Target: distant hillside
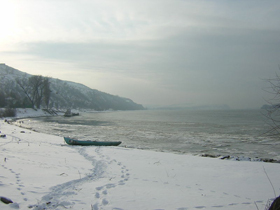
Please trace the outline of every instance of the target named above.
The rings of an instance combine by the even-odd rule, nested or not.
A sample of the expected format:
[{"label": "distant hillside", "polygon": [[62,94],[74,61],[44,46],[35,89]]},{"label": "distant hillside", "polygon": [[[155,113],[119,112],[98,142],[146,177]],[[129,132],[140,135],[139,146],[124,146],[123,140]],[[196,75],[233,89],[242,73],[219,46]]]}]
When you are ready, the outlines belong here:
[{"label": "distant hillside", "polygon": [[[71,108],[76,109],[80,108],[87,109],[92,109],[100,111],[103,110],[141,110],[145,108],[142,105],[134,103],[131,99],[116,96],[93,89],[90,88],[84,85],[68,81],[59,80],[59,79],[50,78],[50,85],[51,93],[49,105],[49,108]],[[20,71],[4,64],[0,64],[0,108],[9,105],[15,107],[21,107],[28,106],[28,100],[22,89],[16,81],[17,79],[28,78],[34,76]]]}]

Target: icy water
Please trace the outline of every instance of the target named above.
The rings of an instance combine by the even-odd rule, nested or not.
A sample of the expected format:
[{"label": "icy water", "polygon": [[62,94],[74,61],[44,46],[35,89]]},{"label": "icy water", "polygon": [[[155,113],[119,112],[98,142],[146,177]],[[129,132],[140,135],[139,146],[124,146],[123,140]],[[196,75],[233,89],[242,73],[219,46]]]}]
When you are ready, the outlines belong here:
[{"label": "icy water", "polygon": [[[37,131],[60,136],[68,136],[79,139],[86,139],[106,141],[122,141],[121,146],[126,147],[181,153],[198,154],[224,155],[255,158],[255,157],[264,158],[280,159],[280,141],[263,135],[270,127],[266,124],[266,119],[261,112],[261,110],[214,110],[209,111],[201,110],[197,111],[189,110],[146,110],[142,111],[128,111],[81,113],[79,116],[68,118],[60,116],[25,119],[23,125]],[[60,142],[63,143],[63,138]]]}]

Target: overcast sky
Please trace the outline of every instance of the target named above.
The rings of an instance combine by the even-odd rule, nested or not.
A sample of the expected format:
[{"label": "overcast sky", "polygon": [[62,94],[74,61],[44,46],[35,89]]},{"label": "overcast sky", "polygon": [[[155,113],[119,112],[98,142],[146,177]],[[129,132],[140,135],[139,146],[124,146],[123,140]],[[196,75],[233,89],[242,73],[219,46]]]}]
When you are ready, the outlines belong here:
[{"label": "overcast sky", "polygon": [[140,1],[124,0],[0,0],[0,62],[27,73],[52,77],[81,83],[91,88],[112,94],[129,98],[143,105],[164,105],[182,104],[191,106],[221,104],[226,104],[233,108],[258,108],[267,102],[264,100],[270,97],[263,89],[268,86],[265,79],[273,78],[279,70],[280,58],[280,0],[265,1],[261,0],[203,0],[144,0]]}]

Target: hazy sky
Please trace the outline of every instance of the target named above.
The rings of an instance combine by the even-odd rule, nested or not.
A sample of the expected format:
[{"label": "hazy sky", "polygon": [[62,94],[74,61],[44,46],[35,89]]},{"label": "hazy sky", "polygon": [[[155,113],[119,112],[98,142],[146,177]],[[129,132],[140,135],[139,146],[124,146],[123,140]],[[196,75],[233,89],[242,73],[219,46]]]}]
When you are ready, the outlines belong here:
[{"label": "hazy sky", "polygon": [[218,104],[227,104],[233,108],[258,108],[265,103],[265,99],[270,98],[264,90],[268,85],[264,79],[273,78],[279,70],[280,58],[280,0],[265,1],[261,0],[203,0],[144,0],[140,1],[124,0],[0,0],[0,62],[25,72],[82,83],[91,88],[112,94],[129,98],[142,105],[161,105],[184,104],[192,106]]}]

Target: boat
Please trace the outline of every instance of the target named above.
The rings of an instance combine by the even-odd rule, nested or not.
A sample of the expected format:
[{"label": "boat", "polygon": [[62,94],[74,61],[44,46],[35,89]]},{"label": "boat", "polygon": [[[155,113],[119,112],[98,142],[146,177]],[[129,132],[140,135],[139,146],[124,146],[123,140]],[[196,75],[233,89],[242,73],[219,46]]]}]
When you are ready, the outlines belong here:
[{"label": "boat", "polygon": [[66,117],[79,116],[79,113],[73,113],[72,114],[71,109],[67,109],[67,110],[64,115]]},{"label": "boat", "polygon": [[72,114],[70,109],[69,109],[65,112],[64,116],[67,117],[72,117]]},{"label": "boat", "polygon": [[84,140],[79,140],[73,139],[66,137],[64,137],[65,142],[70,145],[74,145],[87,146],[117,146],[121,144],[123,142],[119,141],[100,141]]}]

